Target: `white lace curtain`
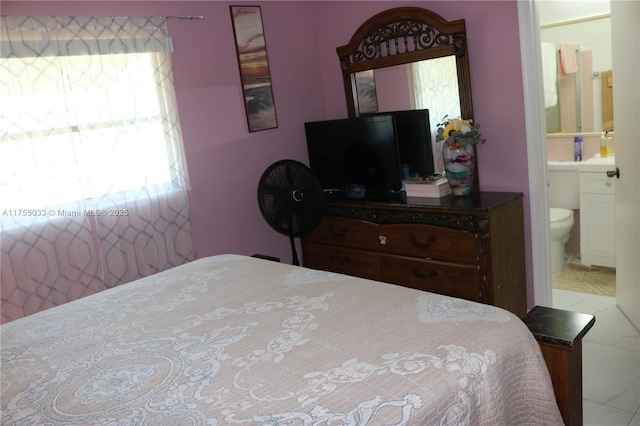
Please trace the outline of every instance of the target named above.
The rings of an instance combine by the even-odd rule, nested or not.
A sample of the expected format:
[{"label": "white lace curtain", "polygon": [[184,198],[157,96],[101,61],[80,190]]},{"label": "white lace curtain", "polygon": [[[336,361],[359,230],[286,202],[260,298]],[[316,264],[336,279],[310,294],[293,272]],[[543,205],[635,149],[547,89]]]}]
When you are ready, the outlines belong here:
[{"label": "white lace curtain", "polygon": [[415,109],[429,109],[430,122],[434,152],[435,169],[439,171],[444,170],[442,157],[441,144],[435,144],[435,137],[437,126],[445,116],[452,118],[461,116],[455,55],[412,63],[411,70],[414,91]]},{"label": "white lace curtain", "polygon": [[29,17],[3,16],[0,43],[0,164],[1,283],[2,323],[188,262],[194,258],[187,198],[188,181],[174,91],[171,58],[172,45],[164,17]]}]

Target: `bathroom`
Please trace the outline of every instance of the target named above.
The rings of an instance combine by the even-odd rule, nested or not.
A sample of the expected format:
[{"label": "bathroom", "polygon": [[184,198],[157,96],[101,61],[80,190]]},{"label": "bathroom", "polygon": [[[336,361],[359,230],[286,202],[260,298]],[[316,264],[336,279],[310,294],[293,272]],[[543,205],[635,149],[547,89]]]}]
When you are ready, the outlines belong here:
[{"label": "bathroom", "polygon": [[[582,265],[581,272],[605,270],[612,279],[613,294],[610,289],[604,292],[615,296],[615,250],[614,233],[615,177],[607,177],[607,171],[615,169],[615,135],[613,131],[611,28],[608,1],[589,2],[590,10],[572,10],[569,2],[540,2],[540,16],[546,115],[547,119],[547,151],[549,183],[549,199],[551,222],[551,259],[554,287],[570,267]],[[576,139],[582,139],[576,152]]]},{"label": "bathroom", "polygon": [[[577,202],[579,206],[601,198],[608,198],[615,206],[599,212],[600,216],[594,222],[594,229],[615,239],[615,227],[627,230],[619,233],[629,235],[628,241],[616,240],[620,251],[611,253],[616,269],[583,265],[584,253],[581,249],[581,230],[585,228],[585,215],[581,208],[571,210],[575,220],[566,242],[560,247],[568,254],[569,262],[561,273],[554,274],[552,295],[554,308],[596,315],[596,324],[583,341],[583,417],[585,426],[618,425],[640,425],[638,351],[640,344],[637,317],[637,266],[629,266],[633,262],[637,262],[637,227],[630,227],[624,216],[613,219],[613,212],[623,207],[624,211],[638,209],[637,199],[629,196],[626,186],[634,183],[637,150],[629,146],[624,135],[636,135],[637,124],[630,125],[630,120],[637,120],[637,98],[632,95],[637,87],[637,72],[627,72],[625,63],[615,53],[628,46],[626,40],[636,40],[632,49],[637,49],[637,29],[630,33],[621,24],[621,13],[626,15],[630,26],[638,12],[637,6],[631,7],[633,2],[612,2],[597,0],[587,2],[546,0],[537,2],[541,27],[541,40],[559,44],[574,44],[580,46],[580,51],[592,50],[591,86],[594,106],[593,123],[602,125],[602,118],[595,111],[602,111],[601,96],[601,85],[612,83],[608,78],[602,79],[602,72],[615,68],[617,87],[627,89],[616,92],[616,102],[631,100],[636,106],[628,111],[616,110],[618,141],[612,138],[611,149],[616,155],[605,157],[610,165],[589,165],[592,158],[600,153],[601,128],[574,130],[550,129],[545,146],[548,160],[557,162],[557,167],[565,167],[570,178],[559,181],[574,188],[569,195],[560,191],[560,198],[576,204],[575,187],[578,186]],[[576,265],[607,272],[611,278],[613,294],[605,295],[598,293],[603,287],[599,281],[588,279],[599,285],[583,286],[579,280],[564,279],[569,265]],[[580,192],[580,183],[589,183],[591,175],[598,176],[603,172],[586,174],[586,169],[601,167],[614,171],[617,165],[621,168],[621,180],[611,178],[610,183],[599,188],[601,193],[584,196]],[[604,15],[604,19],[590,19],[568,25],[597,27],[605,23],[606,29],[591,28],[583,39],[544,39],[551,31],[563,31],[564,26],[547,26],[551,23],[581,20],[587,15],[593,18]],[[582,136],[582,162],[574,163],[574,137]],[[549,166],[547,175],[549,182],[549,206],[553,207],[551,187],[556,183]],[[617,26],[611,26],[609,11],[613,16]],[[603,65],[599,62],[603,55],[608,62]],[[589,271],[582,275],[594,276],[599,274]],[[582,180],[577,167],[583,168]],[[615,191],[614,195],[605,192]]]}]

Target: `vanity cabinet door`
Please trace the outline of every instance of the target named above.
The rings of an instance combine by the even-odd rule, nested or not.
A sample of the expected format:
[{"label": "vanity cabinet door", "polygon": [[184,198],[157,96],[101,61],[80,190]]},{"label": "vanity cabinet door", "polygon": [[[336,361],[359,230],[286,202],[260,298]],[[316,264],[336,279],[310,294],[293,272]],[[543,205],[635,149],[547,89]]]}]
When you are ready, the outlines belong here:
[{"label": "vanity cabinet door", "polygon": [[580,240],[581,262],[585,264],[615,268],[616,257],[615,246],[615,179],[610,178],[603,172],[580,172]]},{"label": "vanity cabinet door", "polygon": [[380,258],[381,268],[381,280],[411,288],[480,302],[482,298],[478,283],[478,269],[473,265],[466,265],[417,259],[401,256],[381,254]]},{"label": "vanity cabinet door", "polygon": [[436,226],[416,224],[393,224],[380,226],[379,234],[380,252],[416,257],[426,259],[440,260],[477,265],[477,243],[475,235],[469,232]]},{"label": "vanity cabinet door", "polygon": [[304,263],[305,267],[340,273],[369,279],[380,280],[380,272],[379,256],[377,252],[373,252],[355,249],[312,243],[308,243],[304,245]]}]

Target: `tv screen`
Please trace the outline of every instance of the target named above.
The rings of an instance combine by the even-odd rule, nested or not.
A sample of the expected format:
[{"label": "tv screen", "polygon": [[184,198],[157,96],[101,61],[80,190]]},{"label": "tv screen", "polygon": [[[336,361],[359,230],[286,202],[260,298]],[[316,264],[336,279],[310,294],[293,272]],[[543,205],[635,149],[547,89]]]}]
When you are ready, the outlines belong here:
[{"label": "tv screen", "polygon": [[395,117],[399,155],[401,165],[408,165],[410,176],[428,177],[434,173],[434,165],[430,124],[429,117],[429,112],[426,108],[419,110],[409,110],[370,114],[373,116],[382,114],[387,115],[391,114]]},{"label": "tv screen", "polygon": [[398,191],[402,189],[400,166],[395,128],[395,120],[393,115],[379,115],[354,118],[312,122],[305,123],[305,128],[310,166],[325,191],[332,192],[344,192],[346,187],[352,184],[364,186],[367,194],[375,194]]}]

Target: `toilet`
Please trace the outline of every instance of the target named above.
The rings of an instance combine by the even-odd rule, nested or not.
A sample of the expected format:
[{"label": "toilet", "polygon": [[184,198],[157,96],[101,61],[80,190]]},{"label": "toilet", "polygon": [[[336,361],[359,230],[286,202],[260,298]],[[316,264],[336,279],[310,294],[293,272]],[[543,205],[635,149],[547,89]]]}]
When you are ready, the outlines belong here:
[{"label": "toilet", "polygon": [[551,264],[552,276],[560,273],[564,268],[566,260],[565,245],[569,238],[571,230],[574,224],[573,211],[568,209],[551,207],[550,210],[550,236]]},{"label": "toilet", "polygon": [[574,224],[574,210],[579,209],[580,205],[578,162],[570,161],[548,161],[548,198],[550,209],[550,255],[552,276],[556,275],[563,271],[566,261],[565,244],[568,240]]}]

